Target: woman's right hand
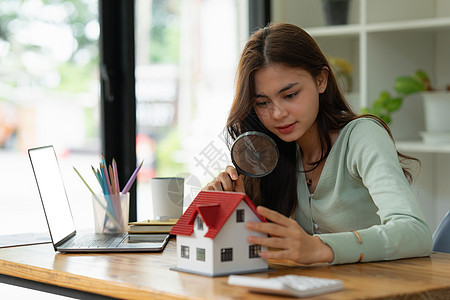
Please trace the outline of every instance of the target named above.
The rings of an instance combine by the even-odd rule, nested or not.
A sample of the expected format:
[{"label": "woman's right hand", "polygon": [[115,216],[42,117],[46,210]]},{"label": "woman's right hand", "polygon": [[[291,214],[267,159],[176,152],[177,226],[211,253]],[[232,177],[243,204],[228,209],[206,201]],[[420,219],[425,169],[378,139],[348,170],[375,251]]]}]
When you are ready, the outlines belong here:
[{"label": "woman's right hand", "polygon": [[232,166],[227,166],[224,172],[222,172],[211,182],[206,185],[202,190],[219,191],[226,191],[241,192],[245,193],[243,178],[244,175],[239,175],[236,169]]}]

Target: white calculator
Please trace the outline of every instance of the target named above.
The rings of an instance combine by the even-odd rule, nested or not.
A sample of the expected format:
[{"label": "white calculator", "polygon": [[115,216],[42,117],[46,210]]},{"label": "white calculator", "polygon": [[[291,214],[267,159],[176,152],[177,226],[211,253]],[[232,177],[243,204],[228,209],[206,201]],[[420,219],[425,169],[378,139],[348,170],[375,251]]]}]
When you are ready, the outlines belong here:
[{"label": "white calculator", "polygon": [[286,275],[268,278],[264,278],[238,275],[230,275],[228,278],[228,284],[246,287],[252,292],[256,292],[298,297],[307,297],[327,293],[343,290],[343,284],[341,280],[319,278],[306,276],[292,275]]}]

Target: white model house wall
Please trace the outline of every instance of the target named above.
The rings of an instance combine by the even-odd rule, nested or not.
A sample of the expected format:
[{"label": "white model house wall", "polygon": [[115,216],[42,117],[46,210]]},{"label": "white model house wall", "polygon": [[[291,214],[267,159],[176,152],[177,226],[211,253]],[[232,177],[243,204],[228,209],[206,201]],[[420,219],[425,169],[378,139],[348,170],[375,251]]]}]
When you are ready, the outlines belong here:
[{"label": "white model house wall", "polygon": [[[249,231],[246,227],[246,222],[250,221],[257,222],[261,222],[246,203],[242,201],[231,215],[218,234],[214,239],[204,236],[209,230],[205,223],[203,223],[203,230],[198,230],[198,217],[194,223],[194,231],[191,236],[177,235],[177,252],[178,260],[177,267],[178,269],[211,276],[226,275],[224,274],[245,272],[251,270],[262,270],[268,267],[267,261],[261,258],[249,258],[249,247],[248,238],[250,235],[259,236],[264,236],[258,233]],[[233,248],[232,261],[221,262],[221,248]],[[244,210],[244,222],[236,222],[236,210]],[[197,259],[197,249],[205,249],[204,261]],[[189,247],[189,258],[182,257],[182,247]],[[267,250],[264,246],[262,250]]]},{"label": "white model house wall", "polygon": [[[248,237],[252,235],[255,236],[267,236],[256,232],[248,230],[246,227],[246,222],[261,222],[254,213],[244,201],[242,201],[235,210],[216,237],[214,245],[214,267],[215,273],[229,273],[234,272],[237,270],[244,272],[248,270],[256,270],[267,269],[268,265],[266,260],[261,258],[249,258],[249,248]],[[231,261],[221,262],[221,249],[233,247],[233,260]],[[236,223],[236,212],[243,208],[245,217],[244,222]],[[266,251],[265,246],[260,250]]]},{"label": "white model house wall", "polygon": [[[199,231],[198,226],[198,219],[196,219],[194,225],[194,231],[191,236],[177,235],[177,251],[178,263],[177,265],[179,269],[191,270],[191,271],[202,274],[213,275],[213,260],[211,255],[213,247],[214,240],[210,238],[205,238],[204,236],[208,229],[204,223],[204,229]],[[205,249],[205,260],[203,261],[197,259],[197,248]],[[181,254],[182,250],[182,246],[189,247],[189,258],[183,257]]]}]

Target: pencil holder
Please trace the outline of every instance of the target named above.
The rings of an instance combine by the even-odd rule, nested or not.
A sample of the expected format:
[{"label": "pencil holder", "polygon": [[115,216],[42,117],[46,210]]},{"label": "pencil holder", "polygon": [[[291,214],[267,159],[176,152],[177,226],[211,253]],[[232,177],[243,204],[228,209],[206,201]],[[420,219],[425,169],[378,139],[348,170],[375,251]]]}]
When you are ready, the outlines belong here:
[{"label": "pencil holder", "polygon": [[124,233],[128,232],[129,208],[129,192],[124,194],[116,195],[117,194],[109,195],[97,194],[93,196],[94,219],[95,225],[95,231],[98,233]]}]

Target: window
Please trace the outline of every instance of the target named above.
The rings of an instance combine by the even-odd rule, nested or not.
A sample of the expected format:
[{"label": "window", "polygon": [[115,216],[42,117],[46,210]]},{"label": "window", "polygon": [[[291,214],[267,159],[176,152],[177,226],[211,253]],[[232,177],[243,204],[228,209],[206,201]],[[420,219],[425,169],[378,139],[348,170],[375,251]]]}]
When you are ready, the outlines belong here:
[{"label": "window", "polygon": [[196,1],[174,0],[136,0],[135,10],[136,64],[136,126],[137,136],[136,149],[138,161],[145,160],[138,177],[137,194],[138,220],[153,219],[151,201],[147,201],[151,178],[157,176],[178,176],[185,177],[185,201],[190,202],[201,188],[212,179],[231,162],[222,130],[233,98],[235,73],[241,50],[248,37],[247,1],[225,0],[208,0]]},{"label": "window", "polygon": [[205,261],[205,249],[203,248],[197,248],[197,260],[201,261]]},{"label": "window", "polygon": [[204,223],[201,217],[198,215],[196,219],[197,219],[197,229],[199,230],[203,230],[204,228],[203,223],[204,225]]},{"label": "window", "polygon": [[245,210],[243,209],[239,209],[237,210],[236,211],[236,222],[244,222],[245,220]]},{"label": "window", "polygon": [[249,258],[258,258],[260,257],[261,245],[250,245],[249,248]]},{"label": "window", "polygon": [[232,261],[233,259],[233,249],[231,248],[222,248],[221,251],[221,261],[223,262],[228,261]]},{"label": "window", "polygon": [[181,249],[181,257],[184,258],[190,259],[189,258],[189,246],[183,246],[182,244]]},{"label": "window", "polygon": [[[36,186],[33,178],[24,178],[8,169],[29,169],[28,158],[23,154],[29,146],[54,144],[60,158],[61,172],[67,187],[78,187],[80,183],[71,166],[76,166],[82,174],[90,178],[90,165],[96,165],[102,148],[109,149],[104,154],[120,152],[124,159],[112,155],[131,172],[120,172],[126,178],[134,169],[136,161],[144,161],[135,185],[139,196],[130,198],[130,221],[153,218],[151,201],[147,201],[151,178],[155,176],[180,176],[186,178],[187,201],[192,200],[198,190],[213,178],[231,162],[223,138],[222,130],[234,91],[235,68],[242,48],[255,24],[248,28],[248,14],[255,15],[260,9],[248,9],[247,1],[225,0],[184,1],[180,0],[141,0],[110,3],[106,0],[86,0],[18,1],[0,1],[0,60],[4,73],[0,80],[1,93],[0,100],[0,181],[8,186]],[[13,203],[0,199],[0,233],[9,234],[30,232],[27,224],[8,227],[19,214],[37,224],[36,232],[47,232],[45,218],[34,212],[42,209],[40,203],[35,201],[36,189],[12,188],[4,191],[3,199],[18,199]],[[86,207],[92,207],[90,192],[84,188],[67,188],[68,199],[83,199],[71,203],[76,227],[80,229],[91,229],[93,225],[93,214],[84,214]],[[98,45],[105,37],[114,34],[111,45],[107,43],[102,47],[109,58],[113,57],[116,64],[99,67],[100,54]],[[105,101],[99,101],[99,87],[102,95],[110,93],[131,101],[112,101],[105,110]],[[105,78],[122,81],[122,76],[108,76],[112,74],[126,74],[126,84],[107,86]],[[122,9],[120,18],[105,23],[105,16],[114,17],[118,9]],[[111,123],[123,129],[117,138],[115,130],[109,130]],[[120,43],[134,33],[135,42]],[[129,76],[129,71],[135,64],[135,76]],[[105,122],[105,120],[115,121],[118,114],[121,122]],[[136,14],[131,17],[129,13],[134,6]],[[129,88],[133,85],[136,76],[136,91]],[[135,145],[130,146],[135,138],[134,129],[137,135]],[[127,55],[131,48],[135,55]],[[87,179],[92,186],[97,183]],[[103,9],[99,19],[99,7]]]},{"label": "window", "polygon": [[[101,149],[100,120],[98,49],[99,26],[98,19],[98,0],[2,1],[0,3],[0,63],[1,67],[0,86],[0,181],[4,187],[0,201],[0,234],[17,234],[30,232],[29,223],[33,224],[32,232],[47,232],[48,229],[43,214],[33,175],[29,174],[30,166],[26,151],[30,147],[53,144],[58,156],[62,175],[69,200],[78,199],[70,203],[77,229],[88,229],[94,226],[93,214],[85,211],[92,208],[92,198],[88,190],[80,185],[80,179],[74,176],[73,164],[85,177],[92,175],[90,164],[94,165],[98,162]],[[26,219],[31,222],[16,222],[17,218]],[[14,170],[26,170],[27,176],[23,172]],[[93,187],[96,182],[89,182]]]}]

